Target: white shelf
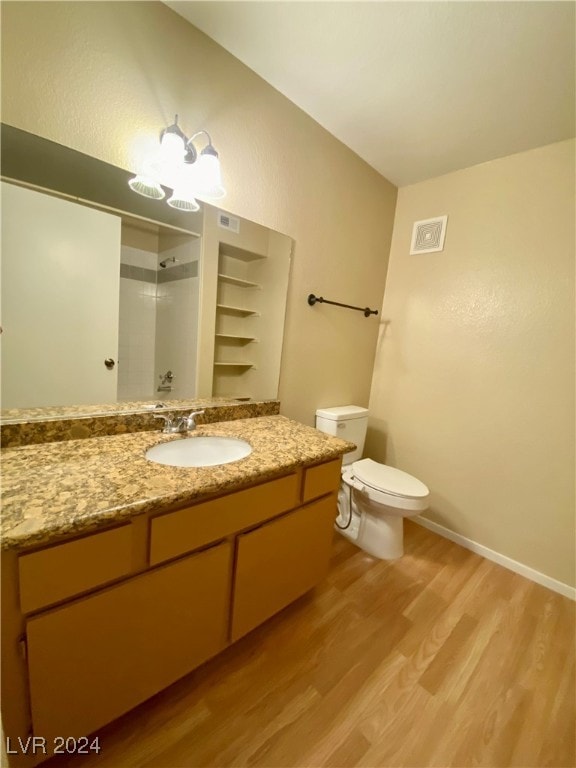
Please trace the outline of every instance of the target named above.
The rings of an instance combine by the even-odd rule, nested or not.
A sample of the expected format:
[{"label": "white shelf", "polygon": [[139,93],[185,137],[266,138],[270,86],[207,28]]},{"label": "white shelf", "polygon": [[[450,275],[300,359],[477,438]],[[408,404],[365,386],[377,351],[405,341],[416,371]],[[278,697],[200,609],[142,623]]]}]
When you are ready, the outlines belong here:
[{"label": "white shelf", "polygon": [[242,394],[241,392],[232,393],[228,392],[223,393],[219,392],[213,395],[215,397],[222,397],[231,400],[235,400],[241,403],[249,402],[253,399],[251,395]]},{"label": "white shelf", "polygon": [[227,243],[221,243],[219,245],[219,254],[237,259],[241,261],[248,262],[260,260],[268,257],[264,254],[258,254]]},{"label": "white shelf", "polygon": [[215,367],[230,367],[249,368],[254,367],[254,363],[250,362],[233,362],[219,361],[215,361],[214,364]]},{"label": "white shelf", "polygon": [[255,310],[250,309],[243,307],[230,306],[230,305],[217,304],[216,306],[217,310],[223,311],[246,316],[253,315],[258,315],[259,313]]},{"label": "white shelf", "polygon": [[255,337],[247,336],[235,334],[215,333],[216,338],[227,339],[231,339],[235,341],[248,342],[255,342],[259,340]]},{"label": "white shelf", "polygon": [[222,282],[246,288],[262,288],[262,285],[258,283],[249,281],[229,275],[218,273],[218,279]]}]

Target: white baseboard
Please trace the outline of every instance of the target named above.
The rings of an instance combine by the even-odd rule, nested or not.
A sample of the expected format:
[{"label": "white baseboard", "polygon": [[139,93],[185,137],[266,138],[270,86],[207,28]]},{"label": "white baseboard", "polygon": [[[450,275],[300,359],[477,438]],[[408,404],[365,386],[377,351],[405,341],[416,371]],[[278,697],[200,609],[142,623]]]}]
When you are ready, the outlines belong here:
[{"label": "white baseboard", "polygon": [[478,543],[441,525],[420,516],[414,516],[411,520],[477,554],[556,592],[571,599],[576,601],[576,588],[568,585]]}]

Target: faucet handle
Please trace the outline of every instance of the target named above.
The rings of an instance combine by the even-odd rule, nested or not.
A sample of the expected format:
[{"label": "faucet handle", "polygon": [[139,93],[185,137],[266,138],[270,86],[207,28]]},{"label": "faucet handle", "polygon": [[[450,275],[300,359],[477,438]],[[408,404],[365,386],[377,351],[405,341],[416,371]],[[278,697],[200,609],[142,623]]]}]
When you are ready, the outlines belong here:
[{"label": "faucet handle", "polygon": [[196,428],[196,424],[195,417],[196,417],[205,413],[204,409],[197,411],[191,412],[188,416],[186,420],[186,426],[187,430],[192,430]]},{"label": "faucet handle", "polygon": [[162,432],[169,432],[173,427],[172,417],[162,414],[153,414],[153,418],[158,419],[163,419],[165,423]]}]

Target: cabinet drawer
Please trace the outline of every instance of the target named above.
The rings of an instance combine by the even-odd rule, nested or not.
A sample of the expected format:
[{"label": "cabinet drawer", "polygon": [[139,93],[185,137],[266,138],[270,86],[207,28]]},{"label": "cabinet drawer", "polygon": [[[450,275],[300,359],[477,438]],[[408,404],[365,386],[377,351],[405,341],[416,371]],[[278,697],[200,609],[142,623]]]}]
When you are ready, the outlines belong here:
[{"label": "cabinet drawer", "polygon": [[154,565],[173,558],[271,518],[298,505],[298,476],[294,474],[276,480],[155,518],[151,522],[150,564]]},{"label": "cabinet drawer", "polygon": [[238,538],[231,639],[235,640],[242,636],[313,587],[324,577],[328,569],[333,536],[333,525],[336,514],[336,496],[332,494],[284,516]]},{"label": "cabinet drawer", "polygon": [[304,502],[317,498],[325,494],[334,492],[338,490],[341,480],[341,468],[342,462],[340,458],[338,459],[306,469],[304,473],[303,498]]},{"label": "cabinet drawer", "polygon": [[18,561],[21,609],[25,613],[33,611],[101,585],[126,575],[132,571],[132,529],[129,524],[117,528],[20,556]]},{"label": "cabinet drawer", "polygon": [[51,743],[55,736],[75,736],[88,735],[180,678],[225,647],[229,604],[231,545],[227,542],[180,561],[134,578],[94,595],[28,620],[27,628],[28,656],[33,731]]}]

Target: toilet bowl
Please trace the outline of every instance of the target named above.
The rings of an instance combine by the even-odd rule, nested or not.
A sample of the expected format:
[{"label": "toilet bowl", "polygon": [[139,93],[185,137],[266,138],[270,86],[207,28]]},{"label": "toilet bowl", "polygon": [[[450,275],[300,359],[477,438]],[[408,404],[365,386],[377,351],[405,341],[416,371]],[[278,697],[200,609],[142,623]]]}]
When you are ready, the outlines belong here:
[{"label": "toilet bowl", "polygon": [[403,521],[405,517],[415,516],[426,510],[429,503],[429,490],[424,483],[404,471],[376,462],[369,458],[361,459],[367,427],[368,410],[357,406],[339,406],[333,408],[321,409],[316,412],[316,428],[355,443],[357,447],[354,452],[344,455],[341,485],[338,496],[338,514],[335,524],[336,530],[370,554],[381,559],[395,559],[403,556]]},{"label": "toilet bowl", "polygon": [[429,489],[423,483],[405,472],[376,462],[370,459],[363,459],[343,468],[341,486],[338,498],[338,515],[335,527],[344,535],[370,554],[381,559],[395,559],[403,556],[403,518],[420,514],[428,508]]}]

